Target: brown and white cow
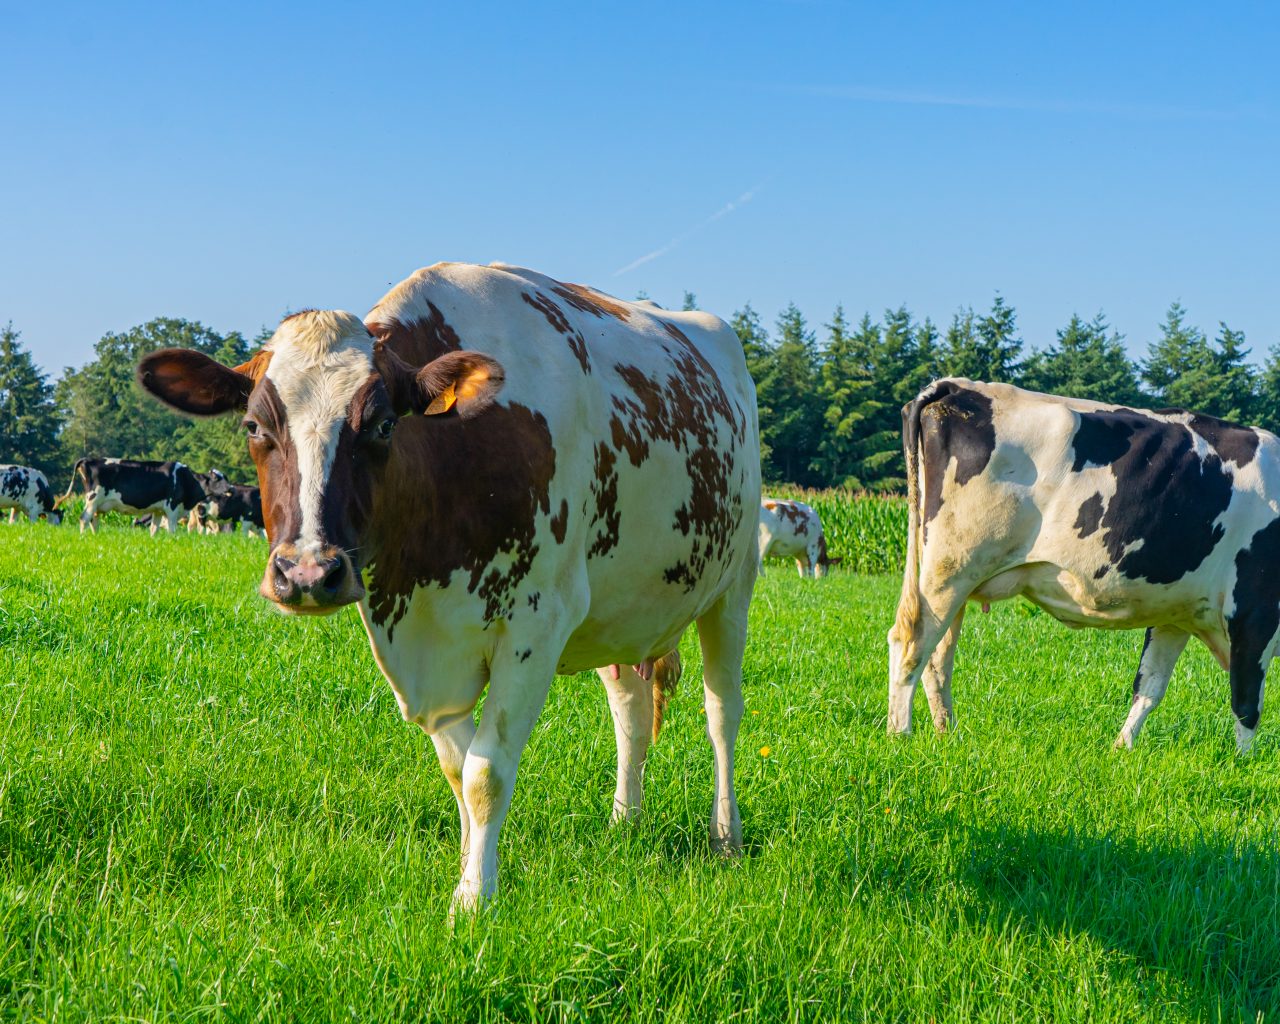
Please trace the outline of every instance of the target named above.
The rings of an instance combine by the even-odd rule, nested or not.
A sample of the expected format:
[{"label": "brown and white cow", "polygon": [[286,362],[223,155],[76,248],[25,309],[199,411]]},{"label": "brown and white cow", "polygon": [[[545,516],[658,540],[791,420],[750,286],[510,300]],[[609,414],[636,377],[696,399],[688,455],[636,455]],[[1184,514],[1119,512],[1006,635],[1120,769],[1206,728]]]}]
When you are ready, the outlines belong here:
[{"label": "brown and white cow", "polygon": [[[596,667],[608,693],[620,756],[615,819],[639,812],[643,765],[655,722],[653,687],[643,676],[670,676],[653,663],[674,650],[686,626],[696,621],[703,653],[707,725],[716,765],[710,841],[724,852],[740,849],[740,827],[732,776],[734,743],[742,713],[741,674],[748,606],[756,574],[755,534],[760,462],[754,391],[736,334],[715,316],[636,305],[516,267],[440,264],[418,271],[387,294],[363,322],[348,313],[308,311],[287,318],[254,360],[230,370],[195,352],[169,349],[146,357],[138,367],[141,385],[172,407],[198,416],[240,410],[260,482],[270,550],[260,592],[285,612],[324,613],[357,602],[376,660],[396,694],[403,716],[430,733],[461,816],[462,873],[453,906],[469,909],[497,890],[497,835],[509,807],[518,762],[555,675]],[[488,686],[478,729],[472,710]]]},{"label": "brown and white cow", "polygon": [[902,411],[910,509],[907,563],[896,621],[890,633],[889,731],[908,732],[915,687],[922,678],[938,730],[954,721],[950,684],[953,656],[966,604],[1024,596],[1070,626],[1147,630],[1130,711],[1115,745],[1131,747],[1147,715],[1161,701],[1177,658],[1191,636],[1200,638],[1229,673],[1238,750],[1247,752],[1260,718],[1265,674],[1280,637],[1280,440],[1268,432],[1177,409],[1146,411],[1024,391],[1011,386],[954,378],[935,381]]},{"label": "brown and white cow", "polygon": [[828,557],[824,530],[817,512],[807,504],[796,500],[763,498],[760,507],[758,533],[758,556],[762,570],[765,557],[794,558],[800,577],[823,578],[830,566],[839,564],[842,559]]}]

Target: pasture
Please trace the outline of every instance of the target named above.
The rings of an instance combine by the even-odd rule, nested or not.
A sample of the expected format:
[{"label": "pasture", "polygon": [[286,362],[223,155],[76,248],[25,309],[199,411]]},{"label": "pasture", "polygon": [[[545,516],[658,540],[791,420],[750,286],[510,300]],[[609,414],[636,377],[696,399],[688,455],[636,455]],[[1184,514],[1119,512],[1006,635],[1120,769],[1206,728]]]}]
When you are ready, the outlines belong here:
[{"label": "pasture", "polygon": [[646,816],[637,826],[609,829],[615,751],[606,700],[594,675],[559,679],[526,753],[500,849],[503,889],[495,908],[450,930],[445,915],[456,876],[457,811],[426,736],[402,722],[353,610],[317,622],[283,619],[255,595],[266,544],[238,536],[157,538],[119,527],[81,538],[68,526],[0,526],[0,1020],[217,1020],[1112,1021],[1277,1020],[1280,1002],[1280,715],[1266,711],[1253,755],[1235,757],[1225,674],[1193,643],[1134,752],[1110,749],[1125,716],[1141,635],[1070,632],[1028,605],[1010,602],[968,617],[956,662],[957,732],[933,736],[921,694],[912,738],[886,738],[886,636],[900,578],[838,571],[825,581],[801,581],[788,563],[768,567],[753,605],[737,776],[747,854],[735,863],[711,858],[704,839],[713,765],[703,729],[697,643],[685,636],[686,673],[647,768]]}]

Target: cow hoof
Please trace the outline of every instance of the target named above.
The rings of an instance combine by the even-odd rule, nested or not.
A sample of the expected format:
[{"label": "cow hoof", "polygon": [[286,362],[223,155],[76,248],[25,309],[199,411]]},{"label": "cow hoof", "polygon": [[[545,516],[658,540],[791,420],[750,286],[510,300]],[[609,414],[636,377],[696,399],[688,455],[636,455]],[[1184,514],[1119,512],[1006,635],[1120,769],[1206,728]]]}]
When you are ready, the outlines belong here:
[{"label": "cow hoof", "polygon": [[1123,749],[1132,749],[1134,741],[1132,736],[1123,731],[1116,737],[1112,748],[1118,750]]},{"label": "cow hoof", "polygon": [[459,918],[467,918],[475,916],[478,912],[492,904],[496,886],[491,886],[486,889],[464,881],[455,888],[451,901],[448,917],[449,925],[453,926]]},{"label": "cow hoof", "polygon": [[641,806],[625,806],[615,802],[610,819],[610,826],[614,827],[623,824],[632,824],[639,821],[641,814]]},{"label": "cow hoof", "polygon": [[741,857],[743,850],[740,827],[736,826],[726,835],[714,828],[709,835],[710,846],[712,853],[719,857],[732,860]]},{"label": "cow hoof", "polygon": [[1238,756],[1246,756],[1250,750],[1256,733],[1256,729],[1248,729],[1238,722],[1235,725],[1235,732],[1237,747]]}]

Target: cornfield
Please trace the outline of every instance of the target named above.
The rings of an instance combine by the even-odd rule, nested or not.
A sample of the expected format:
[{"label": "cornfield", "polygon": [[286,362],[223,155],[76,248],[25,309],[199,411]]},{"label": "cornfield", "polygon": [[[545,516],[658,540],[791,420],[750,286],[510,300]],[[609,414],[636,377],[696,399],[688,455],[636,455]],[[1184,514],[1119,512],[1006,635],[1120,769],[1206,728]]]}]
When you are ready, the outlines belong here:
[{"label": "cornfield", "polygon": [[810,490],[788,485],[777,485],[766,488],[768,496],[795,499],[805,502],[817,512],[823,523],[829,554],[843,559],[842,567],[850,571],[869,574],[901,572],[904,566],[907,525],[907,504],[905,498],[844,489]]}]

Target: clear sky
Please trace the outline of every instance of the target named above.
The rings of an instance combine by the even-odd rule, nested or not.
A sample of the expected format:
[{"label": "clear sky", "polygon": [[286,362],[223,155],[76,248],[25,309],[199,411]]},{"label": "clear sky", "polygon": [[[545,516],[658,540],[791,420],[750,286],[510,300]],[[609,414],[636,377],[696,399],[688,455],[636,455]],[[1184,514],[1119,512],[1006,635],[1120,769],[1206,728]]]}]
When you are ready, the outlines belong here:
[{"label": "clear sky", "polygon": [[1246,333],[1256,359],[1280,339],[1276,286],[1280,211],[1280,7],[1259,3],[951,4],[740,1],[735,3],[627,4],[34,3],[0,7],[0,322],[11,319],[46,370],[83,363],[99,335],[166,314],[252,334],[290,309],[327,305],[364,313],[394,281],[435,260],[510,261],[629,297],[642,290],[667,306],[692,289],[703,307],[727,316],[748,300],[770,321],[792,299],[818,324],[842,301],[851,317],[901,303],[944,324],[961,304],[985,308],[998,290],[1017,308],[1025,341],[1043,347],[1071,314],[1102,311],[1141,353],[1173,298],[1210,331],[1221,318]]}]

